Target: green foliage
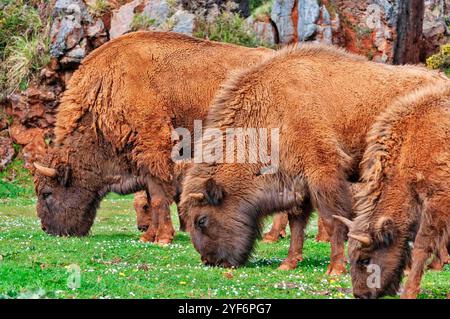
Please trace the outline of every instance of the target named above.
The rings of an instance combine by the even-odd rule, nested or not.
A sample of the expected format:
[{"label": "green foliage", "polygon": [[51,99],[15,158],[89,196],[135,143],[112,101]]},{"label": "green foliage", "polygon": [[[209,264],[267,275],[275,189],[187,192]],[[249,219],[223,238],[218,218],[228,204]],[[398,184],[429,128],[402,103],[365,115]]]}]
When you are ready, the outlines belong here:
[{"label": "green foliage", "polygon": [[441,45],[440,52],[427,58],[426,63],[428,68],[433,69],[440,69],[444,71],[448,74],[448,68],[450,68],[450,44],[446,44],[442,46]]},{"label": "green foliage", "polygon": [[249,8],[252,13],[258,8],[267,4],[268,3],[272,3],[272,0],[250,0],[249,3]]},{"label": "green foliage", "polygon": [[112,9],[112,7],[110,3],[106,0],[95,0],[95,1],[88,3],[88,9],[90,13],[94,16],[101,16],[111,11]]},{"label": "green foliage", "polygon": [[32,5],[37,1],[28,1],[22,0],[16,1],[0,0],[0,7],[2,7],[0,14],[0,58],[1,62],[0,71],[0,94],[7,95],[19,89],[21,90],[25,89],[30,81],[44,65],[48,63],[50,58],[48,53],[49,41],[49,21],[42,21],[37,8]]},{"label": "green foliage", "polygon": [[[13,198],[24,198],[31,199],[34,195],[33,182],[32,177],[29,171],[26,168],[25,170],[23,161],[16,158],[4,171],[0,172],[0,206],[7,201]],[[17,153],[17,146],[15,146],[16,151]]]},{"label": "green foliage", "polygon": [[268,45],[257,38],[253,30],[246,25],[244,19],[239,16],[239,14],[226,11],[223,11],[212,24],[205,21],[201,22],[195,36],[201,38],[206,38],[210,40],[215,41],[230,43],[251,47],[266,46]]},{"label": "green foliage", "polygon": [[139,13],[134,15],[133,20],[131,24],[131,30],[134,31],[143,30],[147,30],[152,27],[156,25],[156,23],[155,19],[153,19],[142,13]]},{"label": "green foliage", "polygon": [[265,1],[258,7],[252,10],[252,16],[256,19],[263,19],[268,16],[270,17],[271,12],[272,8],[273,0],[268,0],[270,1]]}]

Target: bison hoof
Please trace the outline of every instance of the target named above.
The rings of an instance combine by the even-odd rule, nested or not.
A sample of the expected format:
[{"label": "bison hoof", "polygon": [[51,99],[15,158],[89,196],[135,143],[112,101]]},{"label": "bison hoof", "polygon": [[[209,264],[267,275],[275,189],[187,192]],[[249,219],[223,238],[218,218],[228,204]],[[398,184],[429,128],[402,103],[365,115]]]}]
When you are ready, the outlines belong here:
[{"label": "bison hoof", "polygon": [[262,242],[267,243],[274,243],[278,241],[278,236],[275,236],[270,233],[265,233],[267,234],[264,234]]},{"label": "bison hoof", "polygon": [[415,293],[410,293],[405,291],[400,297],[402,299],[415,299],[417,298],[417,294]]},{"label": "bison hoof", "polygon": [[157,244],[161,246],[165,246],[170,244],[172,243],[172,239],[158,239],[156,242]]},{"label": "bison hoof", "polygon": [[295,270],[293,269],[297,268],[297,263],[283,262],[280,266],[279,268],[278,266],[278,270]]},{"label": "bison hoof", "polygon": [[346,274],[346,269],[345,264],[330,264],[327,270],[326,274],[330,276],[337,276],[341,275]]},{"label": "bison hoof", "polygon": [[443,263],[436,261],[431,262],[428,266],[428,269],[434,271],[441,271],[443,269],[444,265]]},{"label": "bison hoof", "polygon": [[143,243],[153,242],[154,240],[154,238],[150,238],[144,235],[140,237],[140,241]]}]

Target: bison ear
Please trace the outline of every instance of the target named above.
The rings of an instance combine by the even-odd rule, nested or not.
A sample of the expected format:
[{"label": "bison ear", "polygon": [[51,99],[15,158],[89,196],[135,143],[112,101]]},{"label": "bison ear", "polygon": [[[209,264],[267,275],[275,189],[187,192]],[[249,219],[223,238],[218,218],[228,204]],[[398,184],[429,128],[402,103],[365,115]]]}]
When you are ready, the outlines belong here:
[{"label": "bison ear", "polygon": [[393,220],[389,217],[381,217],[376,223],[374,228],[375,232],[375,238],[378,243],[378,244],[382,245],[387,246],[391,245],[394,240],[395,234],[395,225]]},{"label": "bison ear", "polygon": [[206,181],[205,187],[206,189],[206,199],[208,203],[215,206],[220,205],[223,201],[224,196],[225,192],[223,187],[220,185],[216,183],[214,179],[211,178]]},{"label": "bison ear", "polygon": [[68,165],[64,165],[58,169],[58,180],[61,186],[67,187],[70,183],[72,172],[71,167]]}]

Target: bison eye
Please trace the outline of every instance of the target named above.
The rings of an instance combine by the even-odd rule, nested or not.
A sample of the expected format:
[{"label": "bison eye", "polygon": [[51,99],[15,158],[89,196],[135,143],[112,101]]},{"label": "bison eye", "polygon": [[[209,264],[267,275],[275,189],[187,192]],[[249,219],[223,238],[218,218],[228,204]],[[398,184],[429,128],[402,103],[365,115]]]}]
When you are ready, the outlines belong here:
[{"label": "bison eye", "polygon": [[197,221],[197,223],[196,223],[199,228],[204,228],[206,226],[207,220],[207,216],[204,216],[200,217]]},{"label": "bison eye", "polygon": [[361,258],[363,259],[359,259],[357,262],[358,265],[361,266],[368,266],[370,263],[370,258]]},{"label": "bison eye", "polygon": [[42,198],[45,200],[52,195],[52,192],[48,191],[46,191],[42,193]]}]

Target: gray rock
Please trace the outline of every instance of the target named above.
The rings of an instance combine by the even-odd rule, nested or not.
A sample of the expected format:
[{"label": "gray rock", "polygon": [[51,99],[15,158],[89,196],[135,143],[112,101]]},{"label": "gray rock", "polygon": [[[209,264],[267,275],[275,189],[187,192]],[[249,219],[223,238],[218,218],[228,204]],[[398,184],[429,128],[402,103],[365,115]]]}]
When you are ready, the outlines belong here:
[{"label": "gray rock", "polygon": [[444,0],[426,0],[425,3],[425,9],[423,25],[423,33],[426,38],[436,37],[437,36],[446,33],[446,11],[445,13],[446,4]]},{"label": "gray rock", "polygon": [[133,20],[134,14],[134,9],[142,2],[139,0],[135,0],[131,2],[122,6],[118,9],[113,11],[113,15],[111,19],[111,26],[109,31],[110,39],[116,38],[131,30],[131,25]]},{"label": "gray rock", "polygon": [[284,44],[289,43],[293,41],[295,32],[293,23],[292,18],[292,11],[295,4],[295,0],[274,0],[272,7],[271,18],[277,27],[279,34],[280,43]]},{"label": "gray rock", "polygon": [[103,21],[101,19],[97,19],[94,23],[89,25],[86,29],[86,35],[91,38],[105,35],[105,29]]},{"label": "gray rock", "polygon": [[50,35],[51,39],[50,54],[54,57],[59,57],[63,56],[65,52],[73,48],[80,42],[84,35],[83,25],[91,23],[92,19],[88,12],[84,3],[80,0],[57,0],[52,12],[53,22]]},{"label": "gray rock", "polygon": [[195,19],[196,19],[195,15],[186,11],[182,10],[178,10],[171,18],[172,18],[175,24],[173,28],[172,27],[172,31],[189,35],[192,35],[194,31],[195,25]]},{"label": "gray rock", "polygon": [[320,9],[322,13],[322,23],[326,25],[331,25],[331,17],[325,5],[322,5],[321,9]]},{"label": "gray rock", "polygon": [[388,23],[389,26],[395,26],[397,21],[398,13],[398,4],[399,0],[375,0],[374,3],[380,6],[383,12],[384,12],[385,18]]},{"label": "gray rock", "polygon": [[161,25],[166,22],[169,16],[170,10],[170,8],[166,0],[149,0],[145,7],[144,8],[142,14],[146,15],[146,16],[155,21],[155,26],[157,26]]},{"label": "gray rock", "polygon": [[298,41],[305,41],[309,39],[313,36],[316,31],[317,27],[316,23],[319,18],[320,14],[320,8],[317,0],[299,0],[298,3]]},{"label": "gray rock", "polygon": [[87,21],[88,23],[92,22],[92,18],[89,13],[85,4],[82,0],[57,0],[53,8],[52,14],[53,18],[57,18],[62,16],[71,15],[81,16],[81,20]]},{"label": "gray rock", "polygon": [[9,163],[11,163],[14,157],[15,152],[13,147],[13,143],[12,139],[8,137],[0,136],[0,172],[4,170],[7,167]]},{"label": "gray rock", "polygon": [[271,45],[275,45],[275,37],[274,30],[271,24],[267,22],[257,21],[251,16],[245,20],[246,25],[249,29],[253,29],[254,32],[257,38],[266,44]]}]

